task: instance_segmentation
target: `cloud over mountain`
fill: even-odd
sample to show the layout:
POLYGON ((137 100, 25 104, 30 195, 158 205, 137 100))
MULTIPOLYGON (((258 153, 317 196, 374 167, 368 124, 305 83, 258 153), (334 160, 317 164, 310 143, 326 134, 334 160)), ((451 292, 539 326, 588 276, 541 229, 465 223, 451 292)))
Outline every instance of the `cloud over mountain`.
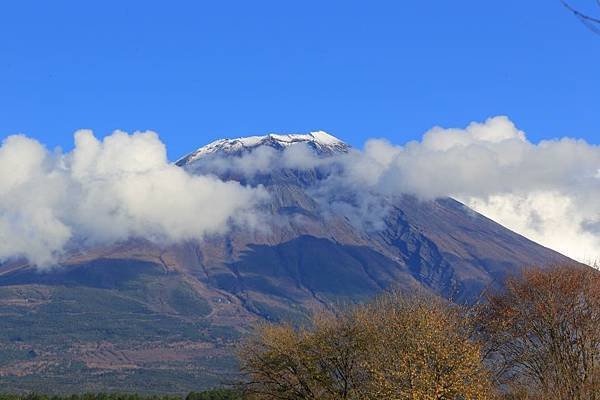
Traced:
POLYGON ((337 153, 332 157, 323 158, 308 150, 306 146, 289 147, 282 152, 266 147, 257 148, 231 160, 220 157, 208 157, 201 162, 204 169, 222 172, 228 171, 238 175, 251 176, 276 168, 292 168, 307 169, 317 167, 330 171, 328 177, 311 191, 327 207, 331 207, 357 223, 365 222, 376 229, 384 210, 378 195, 412 194, 424 200, 449 196, 457 199, 498 222, 538 242, 579 260, 589 262, 600 258, 600 173, 600 147, 578 139, 564 138, 533 143, 506 116, 497 116, 480 123, 474 122, 463 129, 434 127, 424 134, 420 141, 413 141, 400 146, 383 139, 371 139, 366 142, 363 149, 337 153), (355 193, 350 203, 345 195, 349 190, 355 193))
POLYGON ((35 140, 22 136, 9 136, 0 147, 0 258, 24 257, 39 265, 46 265, 55 261, 68 244, 74 241, 88 245, 113 242, 133 237, 141 237, 168 242, 201 237, 206 234, 223 233, 231 223, 252 223, 256 213, 246 211, 253 208, 266 197, 262 188, 246 188, 235 182, 224 182, 210 176, 193 176, 167 161, 165 148, 155 133, 147 132, 130 135, 118 131, 100 141, 89 131, 78 131, 75 135, 75 149, 67 154, 51 153, 35 140))
POLYGON ((480 123, 472 123, 464 129, 445 129, 436 127, 425 133, 421 141, 408 143, 403 146, 395 146, 384 140, 368 140, 363 152, 354 156, 349 165, 348 177, 382 193, 411 193, 423 198, 451 196, 506 226, 540 243, 583 261, 593 261, 600 257, 600 233, 597 228, 600 223, 600 147, 581 140, 566 138, 543 141, 537 144, 529 142, 523 132, 517 129, 507 117, 499 116, 480 123))
POLYGON ((580 140, 566 138, 533 143, 506 117, 500 116, 459 129, 432 128, 421 139, 398 146, 380 138, 367 141, 362 150, 350 149, 324 133, 305 135, 310 140, 278 148, 260 140, 292 140, 283 136, 274 135, 233 143, 244 152, 233 155, 214 152, 181 168, 168 162, 164 146, 153 132, 128 134, 118 131, 100 141, 89 130, 75 133, 75 149, 68 153, 51 152, 38 142, 24 136, 9 136, 0 147, 0 259, 23 256, 40 265, 52 263, 69 245, 111 243, 135 237, 171 242, 226 232, 232 224, 254 224, 260 214, 258 210, 269 194, 261 187, 218 178, 227 175, 249 177, 283 168, 306 170, 317 168, 327 172, 311 192, 322 204, 358 223, 366 221, 374 230, 386 209, 379 203, 382 196, 412 194, 424 200, 451 196, 510 228, 542 244, 584 261, 594 260, 600 255, 600 148, 580 140), (309 146, 312 137, 317 146, 337 146, 336 151, 321 155, 309 146), (339 193, 353 193, 351 201, 346 197, 339 198, 339 193))

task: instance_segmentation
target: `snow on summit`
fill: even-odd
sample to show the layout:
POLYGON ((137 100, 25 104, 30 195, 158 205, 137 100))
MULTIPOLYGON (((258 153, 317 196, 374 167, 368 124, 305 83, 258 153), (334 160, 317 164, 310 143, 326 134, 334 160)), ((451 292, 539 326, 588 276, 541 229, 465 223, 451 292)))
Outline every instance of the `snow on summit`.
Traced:
POLYGON ((317 154, 328 155, 339 152, 347 152, 350 146, 339 139, 323 131, 318 131, 305 134, 270 134, 262 136, 253 136, 228 139, 220 139, 206 145, 187 155, 176 161, 176 164, 182 166, 193 162, 205 156, 212 155, 238 155, 246 151, 250 151, 255 148, 261 146, 268 146, 276 149, 281 150, 295 144, 303 143, 311 147, 317 154))

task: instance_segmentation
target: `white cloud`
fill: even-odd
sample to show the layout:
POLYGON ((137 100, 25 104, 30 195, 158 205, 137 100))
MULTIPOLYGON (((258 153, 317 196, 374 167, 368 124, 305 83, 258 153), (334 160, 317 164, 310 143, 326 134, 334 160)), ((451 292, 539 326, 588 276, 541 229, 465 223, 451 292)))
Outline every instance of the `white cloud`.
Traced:
POLYGON ((540 243, 583 261, 593 261, 600 258, 600 232, 594 228, 600 225, 600 183, 598 170, 600 166, 600 147, 581 140, 566 138, 543 141, 535 145, 506 117, 489 118, 485 123, 471 123, 466 129, 453 129, 433 128, 425 134, 420 142, 414 141, 402 146, 395 146, 381 140, 370 140, 360 155, 350 155, 346 178, 372 190, 389 194, 410 193, 426 199, 448 196, 454 197, 502 224, 540 243))
POLYGON ((466 199, 465 203, 471 207, 492 219, 500 222, 511 229, 539 243, 584 262, 592 263, 597 260, 600 255, 600 231, 592 230, 594 224, 598 224, 600 220, 596 219, 593 224, 588 221, 589 216, 586 210, 579 210, 579 203, 574 197, 557 192, 545 191, 525 194, 502 194, 490 196, 486 199, 480 198, 466 199))
POLYGON ((11 136, 5 140, 0 148, 0 259, 16 256, 25 256, 43 264, 52 259, 54 252, 62 248, 72 235, 71 229, 60 218, 59 214, 63 212, 62 207, 66 199, 66 179, 59 167, 41 144, 23 136, 11 136))
POLYGON ((212 176, 194 176, 168 162, 164 146, 153 132, 135 133, 131 135, 118 131, 100 141, 89 131, 78 131, 75 136, 75 149, 67 154, 50 154, 40 143, 23 136, 9 136, 0 147, 0 258, 25 257, 34 263, 44 266, 55 261, 72 239, 91 244, 113 242, 133 237, 139 237, 169 242, 195 238, 224 232, 231 223, 252 223, 257 213, 247 211, 255 208, 267 196, 262 188, 246 188, 235 182, 224 182, 212 176))

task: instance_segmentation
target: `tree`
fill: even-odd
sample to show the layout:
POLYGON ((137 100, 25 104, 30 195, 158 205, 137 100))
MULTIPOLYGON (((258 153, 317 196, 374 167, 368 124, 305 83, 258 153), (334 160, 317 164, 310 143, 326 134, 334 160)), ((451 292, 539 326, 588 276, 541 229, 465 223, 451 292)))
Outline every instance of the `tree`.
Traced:
POLYGON ((288 324, 259 326, 255 335, 243 345, 239 354, 241 367, 248 379, 244 386, 249 395, 257 399, 387 399, 488 399, 491 392, 487 375, 482 364, 480 345, 470 339, 470 323, 461 310, 438 299, 423 297, 408 299, 395 293, 382 296, 370 304, 352 307, 339 315, 321 314, 314 318, 310 327, 296 329, 288 324))
POLYGON ((482 365, 482 354, 480 344, 473 341, 471 331, 472 325, 462 309, 447 303, 440 299, 423 297, 410 299, 399 295, 387 295, 361 309, 365 323, 369 325, 368 334, 373 338, 367 359, 367 368, 371 376, 369 392, 377 395, 371 398, 388 399, 482 399, 489 398, 491 393, 487 372, 482 365))
POLYGON ((562 266, 549 270, 533 269, 525 271, 521 277, 509 279, 503 292, 490 295, 487 304, 482 307, 479 317, 481 332, 486 339, 489 364, 498 382, 509 392, 513 391, 513 397, 566 400, 583 399, 589 400, 600 399, 600 271, 587 267, 562 266))
POLYGON ((200 392, 191 392, 186 396, 185 400, 240 400, 242 396, 235 391, 227 389, 213 389, 200 392))
POLYGON ((352 399, 357 397, 361 387, 360 367, 364 359, 366 347, 364 335, 359 334, 356 322, 347 316, 338 317, 319 315, 313 319, 313 327, 309 329, 297 329, 289 324, 264 324, 259 326, 255 335, 244 343, 239 354, 241 362, 241 369, 250 379, 245 385, 245 391, 260 399, 352 399))

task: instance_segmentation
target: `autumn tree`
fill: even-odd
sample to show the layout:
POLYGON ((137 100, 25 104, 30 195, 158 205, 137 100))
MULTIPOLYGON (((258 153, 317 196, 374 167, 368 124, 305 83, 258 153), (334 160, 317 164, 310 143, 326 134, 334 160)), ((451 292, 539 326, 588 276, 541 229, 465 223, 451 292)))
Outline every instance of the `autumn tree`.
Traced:
POLYGON ((240 352, 241 367, 248 379, 244 387, 253 399, 387 399, 488 399, 490 394, 487 374, 482 365, 480 345, 471 340, 470 323, 460 309, 437 299, 427 297, 407 298, 391 292, 369 304, 353 307, 337 315, 323 314, 316 316, 309 327, 297 329, 288 324, 276 325, 260 325, 256 334, 243 345, 240 352))
POLYGON ((378 399, 483 399, 491 397, 487 373, 482 364, 480 345, 472 340, 471 324, 461 308, 449 304, 440 299, 423 297, 408 298, 395 294, 381 297, 374 302, 357 310, 371 340, 366 365, 370 378, 368 392, 378 399))
POLYGON ((349 314, 337 317, 322 314, 315 317, 311 328, 296 329, 291 324, 263 324, 257 327, 256 334, 245 342, 240 351, 241 369, 249 379, 244 385, 245 392, 252 398, 263 399, 358 399, 363 386, 364 374, 361 368, 364 363, 366 346, 365 335, 361 334, 357 322, 349 314))
POLYGON ((534 269, 525 271, 521 277, 509 279, 503 291, 489 296, 487 304, 483 306, 479 316, 488 354, 488 362, 499 384, 514 398, 554 399, 559 400, 591 400, 600 399, 600 271, 587 267, 562 266, 548 270, 534 269))

